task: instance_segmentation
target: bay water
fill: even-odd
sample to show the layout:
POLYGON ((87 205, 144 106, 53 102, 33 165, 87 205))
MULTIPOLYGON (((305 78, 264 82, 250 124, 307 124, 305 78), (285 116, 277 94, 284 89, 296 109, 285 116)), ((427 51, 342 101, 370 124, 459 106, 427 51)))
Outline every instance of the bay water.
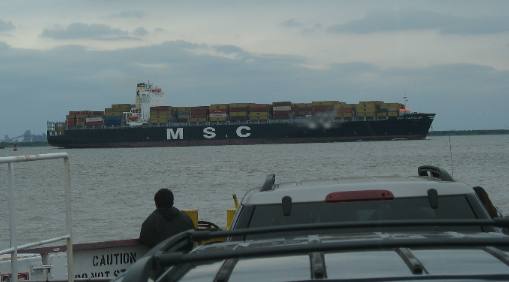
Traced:
MULTIPOLYGON (((16 153, 9 148, 0 150, 0 156, 20 155, 59 152, 66 152, 70 155, 71 169, 73 236, 75 242, 89 242, 138 238, 142 221, 154 210, 153 195, 157 190, 164 187, 169 188, 175 193, 175 207, 198 209, 200 218, 224 226, 226 219, 226 209, 233 207, 232 194, 237 194, 240 199, 245 192, 262 184, 267 174, 276 173, 276 182, 287 182, 359 176, 415 176, 419 165, 435 165, 448 170, 456 180, 472 186, 482 186, 487 190, 496 206, 503 212, 509 213, 509 135, 489 135, 483 136, 460 136, 446 137, 435 136, 419 141, 395 141, 295 144, 146 148, 82 149, 59 149, 48 147, 21 147, 16 153)), ((64 220, 65 212, 63 186, 63 162, 58 160, 14 164, 15 194, 18 243, 37 241, 64 234, 64 220)), ((9 217, 7 201, 8 181, 7 165, 0 165, 0 250, 9 247, 9 217)))

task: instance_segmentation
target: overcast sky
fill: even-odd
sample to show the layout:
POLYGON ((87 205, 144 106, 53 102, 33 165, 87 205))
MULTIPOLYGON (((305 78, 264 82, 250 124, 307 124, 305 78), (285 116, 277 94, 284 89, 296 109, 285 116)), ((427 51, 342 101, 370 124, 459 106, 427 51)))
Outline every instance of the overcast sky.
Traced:
POLYGON ((408 97, 408 107, 415 111, 438 113, 433 126, 435 130, 509 128, 509 1, 272 1, 171 1, 89 0, 85 1, 53 0, 1 0, 0 8, 0 140, 4 135, 17 136, 29 129, 36 133, 45 132, 47 120, 64 120, 68 110, 101 110, 113 103, 134 103, 135 84, 143 80, 150 80, 162 87, 167 94, 158 104, 180 106, 196 106, 214 103, 251 102, 267 103, 278 100, 305 102, 317 100, 337 100, 353 103, 363 100, 381 100, 400 103, 404 96, 408 97))

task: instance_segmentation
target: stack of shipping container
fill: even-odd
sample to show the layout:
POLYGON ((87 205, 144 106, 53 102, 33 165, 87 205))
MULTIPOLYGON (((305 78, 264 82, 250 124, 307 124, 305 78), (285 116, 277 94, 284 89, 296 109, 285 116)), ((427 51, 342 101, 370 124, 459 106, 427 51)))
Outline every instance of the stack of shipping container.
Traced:
MULTIPOLYGON (((183 107, 159 106, 150 108, 150 124, 165 125, 172 122, 198 123, 213 122, 236 122, 253 121, 284 120, 296 118, 323 117, 345 120, 369 120, 395 118, 407 110, 402 103, 386 103, 379 101, 362 101, 357 104, 348 104, 338 101, 314 101, 310 103, 292 103, 288 101, 283 101, 270 104, 241 103, 221 104, 213 104, 209 106, 183 107)), ((126 112, 131 112, 134 106, 130 104, 113 104, 111 108, 106 108, 104 112, 100 111, 70 111, 66 119, 66 128, 103 127, 116 127, 125 124, 124 117, 126 112)))
MULTIPOLYGON (((339 101, 314 101, 310 103, 292 103, 288 101, 270 103, 268 104, 244 103, 218 104, 213 104, 209 106, 187 107, 178 107, 173 109, 176 121, 183 122, 201 123, 206 122, 225 122, 230 121, 234 122, 247 121, 266 121, 271 119, 282 120, 296 118, 322 117, 346 120, 351 120, 355 119, 362 120, 384 119, 398 117, 401 109, 404 109, 404 105, 399 103, 386 103, 379 101, 362 101, 357 104, 349 104, 339 101)), ((168 123, 171 119, 166 119, 161 122, 159 118, 153 118, 153 114, 160 116, 160 112, 155 110, 163 107, 151 107, 151 123, 168 123)))
POLYGON ((313 101, 311 104, 313 116, 318 117, 336 118, 336 109, 340 103, 339 101, 313 101))
POLYGON ((95 127, 99 127, 103 125, 103 118, 104 112, 100 111, 90 111, 84 110, 86 111, 70 111, 66 117, 66 124, 67 128, 74 128, 95 127))
POLYGON ((174 107, 174 112, 176 121, 178 122, 182 122, 184 123, 189 122, 191 114, 191 107, 174 107))
POLYGON ((249 112, 249 120, 254 121, 267 121, 269 118, 269 113, 271 108, 271 104, 256 104, 252 103, 254 104, 249 104, 248 108, 249 112))
POLYGON ((292 105, 294 117, 299 118, 305 118, 312 117, 313 113, 313 108, 311 103, 296 103, 292 105))
POLYGON ((209 108, 209 121, 214 122, 224 122, 228 120, 228 104, 211 104, 209 108))
POLYGON ((104 114, 104 125, 113 127, 122 125, 123 119, 123 113, 131 111, 132 104, 113 104, 111 108, 106 108, 104 114))
POLYGON ((335 110, 336 105, 337 105, 341 102, 337 101, 314 101, 311 103, 312 107, 313 113, 322 112, 334 112, 335 110))
POLYGON ((209 107, 207 106, 200 106, 198 107, 191 107, 190 110, 190 118, 189 120, 190 122, 199 123, 208 121, 209 109, 209 107))
POLYGON ((151 107, 150 110, 150 120, 149 118, 150 123, 160 125, 168 124, 170 122, 174 121, 174 117, 173 108, 170 106, 158 106, 156 107, 151 107))
POLYGON ((391 118, 400 116, 399 115, 400 111, 401 110, 405 108, 403 104, 399 103, 385 103, 381 105, 381 111, 387 112, 386 113, 387 117, 391 118))
MULTIPOLYGON (((80 117, 79 114, 81 112, 77 111, 69 111, 68 115, 66 115, 66 127, 69 128, 73 128, 78 127, 78 121, 80 117)), ((81 124, 84 125, 84 122, 81 124)))
POLYGON ((354 117, 355 109, 356 105, 354 104, 339 103, 336 107, 336 118, 341 119, 348 120, 352 120, 354 117))
POLYGON ((247 121, 249 118, 249 114, 248 116, 249 110, 249 104, 247 103, 232 103, 230 104, 229 105, 229 120, 232 121, 247 121))
POLYGON ((361 101, 356 105, 356 109, 355 110, 357 118, 369 120, 372 120, 376 118, 376 114, 379 110, 380 104, 383 104, 383 102, 375 101, 361 101))
POLYGON ((287 101, 283 101, 285 102, 273 102, 272 105, 272 118, 275 119, 279 120, 283 119, 290 119, 292 116, 292 103, 287 101))

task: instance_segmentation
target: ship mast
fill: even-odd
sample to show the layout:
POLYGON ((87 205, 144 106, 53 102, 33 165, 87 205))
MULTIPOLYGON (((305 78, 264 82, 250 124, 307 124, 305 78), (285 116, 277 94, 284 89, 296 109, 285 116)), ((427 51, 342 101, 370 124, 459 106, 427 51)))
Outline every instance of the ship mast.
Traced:
POLYGON ((152 97, 156 96, 160 97, 164 95, 164 93, 161 88, 153 85, 149 80, 147 83, 143 82, 137 84, 136 95, 136 110, 140 112, 140 122, 145 123, 149 122, 150 116, 150 109, 152 97))

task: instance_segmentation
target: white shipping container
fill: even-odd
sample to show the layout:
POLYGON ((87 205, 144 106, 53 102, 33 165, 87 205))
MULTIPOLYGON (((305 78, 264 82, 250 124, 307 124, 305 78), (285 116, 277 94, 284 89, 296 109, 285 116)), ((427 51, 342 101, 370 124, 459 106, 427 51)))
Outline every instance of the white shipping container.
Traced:
POLYGON ((227 116, 226 112, 212 112, 214 113, 210 113, 209 116, 209 117, 214 118, 226 118, 227 116))
POLYGON ((94 123, 103 122, 103 117, 87 117, 85 121, 87 123, 94 123))
POLYGON ((273 109, 273 111, 291 111, 291 106, 274 106, 273 109))

